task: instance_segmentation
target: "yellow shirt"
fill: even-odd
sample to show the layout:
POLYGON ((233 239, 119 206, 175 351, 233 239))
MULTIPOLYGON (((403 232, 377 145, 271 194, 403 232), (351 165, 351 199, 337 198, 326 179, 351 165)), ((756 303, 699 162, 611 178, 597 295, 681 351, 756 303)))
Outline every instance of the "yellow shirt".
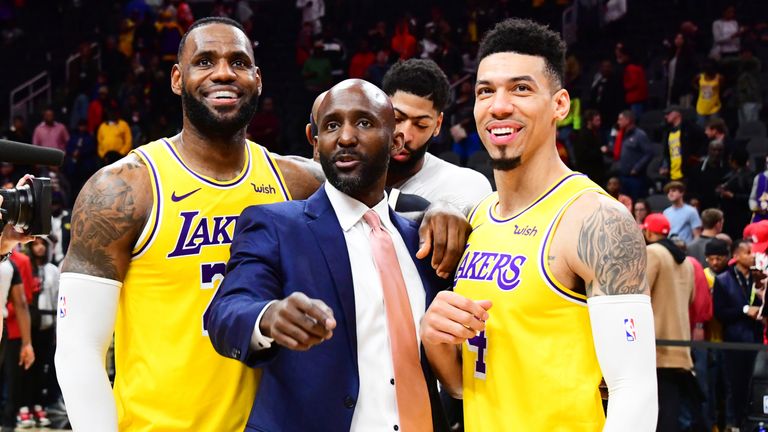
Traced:
POLYGON ((571 173, 557 182, 525 210, 503 221, 496 213, 498 194, 494 193, 482 201, 470 216, 472 230, 466 250, 458 268, 454 285, 457 293, 475 300, 488 299, 493 303, 485 331, 462 346, 465 431, 469 432, 486 431, 601 431, 605 420, 599 389, 602 374, 596 357, 585 296, 560 283, 550 271, 547 258, 553 235, 564 212, 576 198, 587 192, 606 193, 583 174, 571 173))
POLYGON ((114 151, 123 156, 127 155, 132 150, 132 136, 129 125, 121 119, 116 122, 108 121, 103 122, 99 127, 97 133, 97 148, 99 157, 103 159, 108 152, 114 151))
POLYGON ((682 158, 680 137, 682 132, 678 129, 668 134, 668 145, 670 157, 670 180, 678 180, 683 178, 682 167, 682 158))
POLYGON ((290 198, 277 165, 264 148, 250 141, 246 147, 246 161, 240 174, 231 181, 218 181, 194 172, 185 165, 174 145, 166 140, 158 140, 133 151, 144 161, 150 173, 154 205, 147 224, 133 250, 133 257, 120 295, 115 334, 115 352, 116 374, 114 389, 117 405, 120 431, 176 431, 231 432, 243 430, 255 396, 259 372, 235 360, 220 356, 213 348, 204 326, 204 316, 223 276, 236 220, 246 206, 284 201, 290 198))
POLYGON ((703 115, 710 115, 718 113, 721 108, 719 80, 720 75, 716 75, 714 79, 707 79, 704 74, 701 74, 699 78, 699 90, 696 108, 698 114, 703 115))

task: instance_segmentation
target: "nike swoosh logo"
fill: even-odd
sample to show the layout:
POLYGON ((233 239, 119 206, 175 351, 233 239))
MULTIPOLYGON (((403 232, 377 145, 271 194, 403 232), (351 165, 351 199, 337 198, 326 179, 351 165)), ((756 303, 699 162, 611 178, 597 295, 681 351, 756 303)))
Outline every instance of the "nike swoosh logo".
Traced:
POLYGON ((171 199, 173 202, 177 202, 181 201, 186 198, 199 191, 202 188, 198 188, 188 193, 178 196, 175 194, 175 190, 172 194, 171 199))

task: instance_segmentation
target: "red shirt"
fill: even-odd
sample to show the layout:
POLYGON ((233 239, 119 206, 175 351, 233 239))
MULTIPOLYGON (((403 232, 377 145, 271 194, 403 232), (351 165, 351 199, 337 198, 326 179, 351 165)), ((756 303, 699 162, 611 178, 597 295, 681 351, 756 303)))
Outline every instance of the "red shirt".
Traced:
POLYGON ((644 70, 641 66, 634 64, 628 64, 625 69, 624 73, 623 82, 625 90, 625 103, 630 104, 647 101, 648 96, 648 84, 644 70))
POLYGON ((692 331, 696 324, 705 323, 711 320, 713 316, 713 307, 712 298, 703 268, 699 262, 694 258, 689 256, 687 259, 694 267, 694 296, 693 301, 689 306, 689 318, 692 331))
MULTIPOLYGON (((39 290, 32 271, 31 260, 24 253, 15 252, 9 257, 17 268, 22 279, 27 303, 31 303, 33 298, 33 293, 39 290)), ((8 316, 7 321, 6 319, 8 339, 19 339, 21 336, 12 302, 7 303, 8 316)))

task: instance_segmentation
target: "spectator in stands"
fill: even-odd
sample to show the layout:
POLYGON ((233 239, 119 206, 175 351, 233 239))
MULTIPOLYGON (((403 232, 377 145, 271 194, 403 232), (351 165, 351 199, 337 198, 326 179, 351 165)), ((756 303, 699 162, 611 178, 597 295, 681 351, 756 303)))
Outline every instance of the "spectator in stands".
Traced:
POLYGON ((32 336, 36 349, 36 361, 29 370, 29 386, 26 401, 20 411, 28 410, 33 413, 39 427, 49 426, 50 422, 43 407, 50 402, 47 397, 50 393, 50 387, 55 381, 53 358, 55 342, 55 316, 58 297, 59 271, 57 267, 50 263, 51 255, 51 243, 46 237, 37 237, 32 242, 28 244, 33 273, 39 290, 33 298, 37 319, 33 320, 32 336))
MULTIPOLYGON (((689 307, 693 299, 694 285, 694 271, 692 263, 686 260, 686 255, 667 238, 670 233, 670 223, 664 215, 655 213, 647 217, 643 225, 643 233, 646 240, 648 261, 646 274, 649 283, 651 299, 654 315, 656 338, 667 340, 690 340, 689 307)), ((656 346, 656 361, 658 384, 659 413, 657 431, 677 431, 681 405, 686 393, 688 379, 692 379, 691 372, 693 365, 689 347, 656 346)))
POLYGON ((608 178, 605 189, 607 193, 613 197, 626 207, 631 213, 633 210, 633 204, 632 199, 628 196, 620 193, 621 189, 621 183, 619 178, 615 176, 608 178))
POLYGON ((99 87, 97 98, 90 102, 88 109, 88 113, 87 117, 88 123, 88 131, 93 134, 96 134, 98 127, 100 126, 104 119, 108 110, 117 106, 115 102, 109 97, 109 88, 105 85, 99 87))
POLYGON ((77 129, 71 134, 70 139, 67 145, 63 167, 63 172, 70 180, 74 195, 76 196, 89 177, 98 170, 100 166, 95 138, 87 131, 87 121, 81 120, 78 125, 77 129))
POLYGON ((733 152, 730 158, 730 171, 723 179, 723 183, 717 187, 716 191, 720 194, 721 203, 720 207, 726 216, 723 231, 733 238, 737 238, 741 235, 743 227, 747 225, 751 218, 751 213, 748 202, 753 182, 753 176, 747 166, 748 154, 745 149, 737 148, 733 152))
MULTIPOLYGON (((720 411, 721 417, 730 419, 733 425, 733 409, 729 400, 726 401, 723 385, 724 381, 722 363, 722 350, 709 350, 710 367, 707 373, 706 400, 704 409, 705 421, 707 425, 718 423, 718 411, 720 411), (719 409, 720 405, 725 409, 719 409)), ((730 244, 724 240, 716 237, 708 242, 705 248, 706 266, 704 272, 710 292, 713 292, 716 277, 728 269, 728 262, 730 258, 730 244)), ((711 342, 722 342, 722 327, 719 321, 713 317, 705 327, 706 339, 711 342)), ((713 300, 713 315, 714 313, 714 298, 713 300)), ((726 235, 721 233, 717 237, 726 235)))
POLYGON ((766 157, 766 165, 764 170, 755 176, 752 187, 749 199, 749 207, 753 214, 751 222, 757 222, 768 219, 768 157, 766 157))
POLYGON ((325 15, 325 4, 324 0, 296 0, 296 7, 301 10, 302 16, 302 22, 305 24, 310 24, 314 35, 319 35, 322 31, 322 19, 325 15))
POLYGON ((638 200, 634 202, 633 209, 632 213, 635 220, 638 225, 641 226, 646 218, 650 213, 650 209, 648 204, 646 200, 642 199, 638 199, 638 200))
POLYGON ((698 164, 706 142, 706 137, 701 129, 695 124, 683 119, 680 107, 672 105, 665 110, 666 127, 662 133, 662 138, 665 145, 664 156, 664 161, 659 171, 660 175, 665 176, 674 181, 686 181, 691 179, 698 164))
MULTIPOLYGON (((747 240, 737 240, 731 250, 736 263, 717 276, 713 292, 714 309, 715 315, 722 325, 723 342, 762 343, 763 333, 763 324, 758 315, 761 303, 760 296, 755 295, 755 289, 751 267, 755 265, 754 246, 747 240)), ((756 353, 751 351, 724 350, 723 355, 723 363, 726 391, 734 409, 733 418, 726 420, 730 428, 740 426, 744 418, 748 402, 748 387, 753 368, 756 353)), ((762 238, 763 241, 768 241, 768 238, 762 238)))
POLYGON ((32 143, 39 146, 57 149, 64 151, 69 139, 69 134, 66 127, 62 123, 56 122, 53 108, 47 108, 43 113, 43 120, 35 129, 33 134, 32 143))
POLYGON ((97 154, 107 165, 128 154, 132 148, 132 138, 130 129, 128 125, 120 116, 119 110, 114 109, 108 110, 107 119, 99 127, 97 135, 97 154))
POLYGON ((274 107, 274 101, 272 97, 264 97, 261 101, 261 107, 254 115, 246 131, 247 136, 253 141, 266 147, 270 152, 282 153, 282 148, 280 144, 281 122, 279 117, 276 113, 274 107))
POLYGON ((701 161, 699 165, 692 175, 692 179, 689 184, 691 192, 691 196, 699 198, 702 208, 709 208, 719 206, 720 200, 716 189, 722 183, 725 176, 729 171, 725 162, 725 152, 722 142, 712 141, 708 146, 707 154, 701 161))
POLYGON ((644 131, 636 126, 636 116, 631 110, 624 110, 618 117, 618 130, 612 149, 614 160, 618 161, 620 178, 624 193, 634 200, 638 198, 645 197, 647 184, 646 168, 654 154, 648 137, 644 131))
POLYGON ((740 27, 736 19, 736 11, 734 6, 730 5, 724 9, 722 18, 714 21, 712 25, 713 45, 710 52, 710 56, 717 59, 724 57, 735 56, 739 53, 740 47, 740 37, 743 31, 740 27))
POLYGON ((695 53, 690 43, 682 33, 677 33, 673 41, 672 54, 667 63, 668 89, 666 106, 678 104, 686 108, 691 107, 693 98, 693 90, 691 87, 691 83, 698 69, 695 53))
POLYGON ((724 120, 717 118, 712 118, 706 125, 704 131, 706 136, 710 143, 712 142, 716 142, 722 145, 721 160, 727 160, 731 152, 735 147, 735 143, 728 136, 728 129, 724 120))
POLYGON ((140 99, 135 93, 129 93, 126 99, 122 110, 123 116, 128 124, 131 131, 132 139, 132 147, 137 147, 145 143, 147 135, 146 133, 148 120, 147 117, 147 112, 140 99))
POLYGON ((693 85, 698 91, 696 110, 698 118, 698 123, 701 127, 705 127, 711 118, 717 117, 722 107, 721 96, 721 89, 723 88, 725 79, 717 70, 717 65, 714 60, 710 59, 705 62, 703 71, 695 76, 693 80, 693 85))
POLYGON ((701 214, 701 223, 702 229, 699 237, 690 242, 687 246, 687 254, 695 259, 703 266, 707 266, 705 252, 706 246, 716 235, 722 232, 724 221, 724 215, 721 210, 714 208, 706 208, 701 214))
POLYGON ((381 49, 377 51, 375 61, 367 70, 367 80, 377 86, 381 87, 383 78, 391 66, 389 62, 389 52, 385 49, 381 49))
POLYGON ((113 82, 123 82, 130 65, 128 59, 125 54, 118 49, 117 40, 114 35, 110 35, 105 38, 101 51, 101 60, 102 68, 113 82))
POLYGON ((588 106, 596 109, 600 112, 601 118, 606 120, 606 124, 603 125, 603 135, 607 137, 607 132, 610 128, 613 121, 617 119, 624 106, 624 90, 622 78, 616 73, 613 65, 610 60, 603 60, 600 64, 599 70, 595 75, 592 82, 590 94, 590 102, 588 106))
POLYGON ((575 55, 569 55, 566 59, 564 80, 564 87, 568 91, 571 98, 571 105, 567 116, 563 119, 557 122, 557 139, 564 145, 567 150, 571 166, 578 163, 573 146, 573 135, 581 130, 582 126, 581 97, 581 91, 579 87, 579 82, 581 71, 581 66, 575 55))
POLYGON ((175 63, 179 44, 184 33, 184 31, 171 11, 166 10, 160 12, 155 26, 157 34, 158 52, 162 61, 167 64, 175 63))
POLYGON ((687 244, 691 243, 694 239, 700 236, 702 228, 702 222, 695 208, 683 201, 686 188, 684 183, 677 181, 671 181, 664 186, 664 191, 672 204, 662 212, 671 225, 670 233, 679 237, 687 244))
POLYGON ((407 17, 402 17, 395 26, 394 34, 390 43, 390 47, 394 53, 398 55, 400 60, 405 60, 414 57, 417 51, 417 40, 411 33, 409 22, 407 17))
POLYGON ((615 49, 616 60, 622 69, 625 103, 637 118, 643 113, 645 104, 648 97, 648 82, 646 77, 644 68, 638 63, 634 61, 627 47, 624 43, 618 42, 615 49))
POLYGON ((447 201, 462 209, 471 208, 492 191, 490 183, 482 174, 470 169, 458 167, 426 152, 431 142, 440 132, 444 117, 443 111, 448 103, 450 87, 447 77, 434 61, 421 59, 409 59, 395 64, 384 77, 383 90, 391 99, 395 111, 396 129, 404 134, 404 147, 402 151, 391 158, 387 176, 387 186, 398 188, 404 193, 419 195, 430 202, 447 201))
POLYGON ((744 46, 741 51, 739 69, 736 84, 736 99, 738 107, 738 117, 739 125, 749 122, 758 120, 760 111, 762 107, 762 94, 760 74, 760 62, 753 57, 752 47, 744 46))
POLYGON ((603 184, 605 180, 606 167, 603 160, 603 155, 607 148, 601 132, 602 120, 600 113, 591 109, 584 112, 583 119, 584 127, 577 133, 573 142, 575 165, 576 170, 585 174, 597 184, 603 184))
POLYGON ((310 57, 305 60, 302 70, 302 75, 304 79, 305 88, 314 95, 328 89, 332 83, 332 66, 330 61, 325 55, 323 42, 318 40, 314 42, 310 57))
POLYGON ((375 62, 375 54, 371 51, 368 39, 363 38, 358 41, 358 49, 353 55, 350 60, 348 72, 349 78, 355 78, 366 79, 368 68, 375 62))
POLYGON ((327 25, 323 30, 323 35, 322 40, 324 56, 330 61, 332 81, 335 83, 341 81, 344 77, 347 54, 347 50, 343 41, 336 36, 333 27, 327 25))
POLYGON ((32 135, 26 125, 24 117, 20 115, 14 115, 12 123, 8 130, 3 134, 3 138, 6 139, 22 143, 32 143, 32 135))

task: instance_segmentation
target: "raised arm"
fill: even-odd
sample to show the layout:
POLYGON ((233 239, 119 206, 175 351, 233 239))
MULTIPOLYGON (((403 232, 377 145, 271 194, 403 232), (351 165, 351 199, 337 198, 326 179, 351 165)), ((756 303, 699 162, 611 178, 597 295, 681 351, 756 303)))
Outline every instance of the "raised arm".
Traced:
POLYGON ((130 155, 120 161, 97 172, 86 184, 77 199, 73 212, 70 247, 64 261, 60 284, 58 310, 56 364, 58 378, 67 407, 68 415, 74 429, 80 431, 117 431, 116 406, 105 368, 105 356, 112 337, 120 290, 130 262, 132 248, 145 222, 152 203, 152 197, 148 172, 136 156, 130 155))
POLYGON ((602 195, 588 194, 578 199, 565 215, 570 225, 579 227, 576 236, 576 256, 568 255, 569 265, 584 282, 595 349, 610 395, 605 431, 655 431, 658 408, 656 379, 654 323, 646 277, 646 249, 642 234, 628 211, 618 202, 602 195))

